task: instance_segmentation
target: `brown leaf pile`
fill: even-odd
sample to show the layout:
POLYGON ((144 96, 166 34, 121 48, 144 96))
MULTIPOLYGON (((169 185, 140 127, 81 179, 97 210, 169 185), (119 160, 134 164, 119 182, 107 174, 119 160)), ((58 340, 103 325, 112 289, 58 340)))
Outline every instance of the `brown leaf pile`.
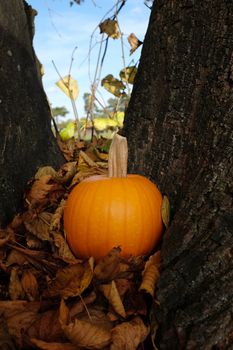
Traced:
POLYGON ((92 257, 85 262, 73 256, 64 236, 62 217, 67 195, 74 186, 88 176, 107 173, 107 165, 96 158, 96 152, 81 149, 77 156, 57 171, 50 167, 40 168, 25 193, 25 210, 14 218, 7 228, 0 229, 0 348, 17 349, 71 350, 92 349, 117 350, 156 349, 155 340, 157 325, 154 311, 156 303, 155 294, 156 286, 159 276, 160 252, 156 253, 147 259, 141 257, 123 258, 118 247, 113 248, 106 257, 95 263, 92 257))

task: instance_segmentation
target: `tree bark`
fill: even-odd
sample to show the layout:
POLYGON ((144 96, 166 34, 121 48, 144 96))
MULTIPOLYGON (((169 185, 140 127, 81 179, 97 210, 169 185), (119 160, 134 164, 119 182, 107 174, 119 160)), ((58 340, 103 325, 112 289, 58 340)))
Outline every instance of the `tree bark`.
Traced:
POLYGON ((35 11, 22 0, 0 1, 0 114, 0 226, 5 225, 12 217, 15 212, 20 208, 23 190, 25 187, 26 183, 35 172, 37 168, 43 165, 49 164, 57 167, 63 162, 63 158, 58 149, 51 130, 51 118, 49 106, 44 92, 38 67, 38 62, 32 46, 32 42, 34 31, 34 20, 35 11))
POLYGON ((172 209, 172 220, 169 228, 165 233, 162 244, 162 269, 158 292, 158 297, 161 305, 158 315, 160 323, 159 349, 233 349, 233 323, 232 319, 233 305, 233 217, 232 206, 233 180, 233 130, 233 2, 226 0, 209 0, 205 1, 189 0, 155 0, 153 7, 136 80, 126 117, 124 132, 128 138, 129 146, 129 168, 131 172, 143 173, 157 183, 162 192, 168 194, 172 209))

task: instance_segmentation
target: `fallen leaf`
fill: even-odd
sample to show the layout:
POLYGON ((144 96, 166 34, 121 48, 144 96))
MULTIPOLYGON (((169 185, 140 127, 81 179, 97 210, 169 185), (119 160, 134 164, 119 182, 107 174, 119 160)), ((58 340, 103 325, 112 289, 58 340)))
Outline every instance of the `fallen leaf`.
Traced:
POLYGON ((45 240, 50 241, 51 239, 49 231, 52 217, 52 214, 48 212, 43 212, 38 214, 35 212, 31 210, 29 210, 23 214, 24 223, 27 230, 38 238, 43 241, 45 240))
POLYGON ((129 266, 120 255, 121 250, 118 246, 118 248, 114 248, 104 257, 100 260, 99 261, 95 267, 94 272, 94 274, 95 278, 101 281, 106 282, 111 281, 114 279, 124 277, 124 275, 128 272, 129 268, 129 266))
POLYGON ((143 293, 138 292, 138 289, 133 281, 130 281, 130 287, 126 292, 124 296, 124 305, 127 317, 128 316, 134 316, 139 315, 146 316, 147 314, 147 306, 143 293))
POLYGON ((116 39, 120 38, 121 34, 119 28, 119 26, 117 20, 106 19, 101 23, 100 24, 99 23, 100 33, 104 33, 108 35, 108 37, 110 37, 114 39, 116 39))
POLYGON ((170 218, 170 205, 168 197, 165 194, 163 197, 162 203, 162 207, 161 211, 162 217, 163 222, 166 228, 169 226, 170 218))
POLYGON ((43 206, 48 203, 48 193, 53 189, 54 185, 50 183, 49 183, 53 176, 49 175, 43 175, 33 183, 33 184, 30 191, 27 196, 27 202, 29 202, 31 207, 42 206, 43 206))
POLYGON ((135 35, 136 34, 132 33, 127 37, 129 38, 127 38, 130 45, 131 46, 130 55, 133 54, 134 51, 141 45, 142 45, 143 42, 138 39, 135 35))
POLYGON ((43 295, 51 297, 60 295, 64 299, 82 294, 82 293, 89 285, 92 279, 93 271, 89 261, 86 262, 74 264, 59 270, 58 271, 54 280, 52 280, 47 291, 43 295))
POLYGON ((121 97, 124 93, 125 86, 122 81, 117 79, 111 74, 110 74, 103 78, 100 85, 104 87, 104 88, 115 96, 117 97, 121 97))
POLYGON ((60 183, 64 184, 70 181, 71 181, 75 174, 77 170, 77 163, 76 161, 74 162, 69 162, 64 164, 59 170, 56 175, 56 181, 60 183))
POLYGON ((37 338, 41 340, 51 342, 61 340, 63 340, 64 337, 62 329, 60 324, 59 317, 59 310, 49 310, 39 315, 39 317, 29 328, 27 332, 27 335, 31 338, 37 338))
POLYGON ((60 314, 59 319, 63 330, 67 338, 74 344, 82 348, 89 349, 102 349, 110 343, 111 335, 108 326, 106 330, 102 325, 102 327, 95 324, 90 321, 80 320, 76 318, 74 322, 70 322, 69 310, 64 301, 62 299, 60 306, 60 314))
POLYGON ((102 349, 110 343, 111 339, 111 335, 110 331, 96 325, 93 325, 91 322, 75 319, 75 321, 66 325, 62 325, 63 330, 67 338, 74 344, 80 347, 87 349, 102 349))
MULTIPOLYGON (((97 167, 96 163, 87 155, 88 154, 82 151, 80 151, 79 156, 79 158, 83 159, 86 162, 89 167, 97 167)), ((80 160, 79 162, 79 167, 80 165, 80 160)))
POLYGON ((69 75, 67 75, 56 82, 56 85, 72 100, 76 100, 78 96, 79 92, 78 82, 69 75))
POLYGON ((23 337, 27 330, 35 321, 38 317, 37 311, 31 310, 24 310, 26 311, 16 313, 11 317, 7 318, 7 322, 9 333, 13 338, 17 345, 17 349, 19 349, 23 348, 23 337))
POLYGON ((34 177, 37 181, 39 179, 43 176, 51 176, 51 178, 54 178, 56 174, 56 170, 53 167, 49 166, 43 166, 45 167, 40 167, 36 173, 34 177))
POLYGON ((43 341, 39 339, 34 338, 30 338, 30 342, 35 345, 40 349, 45 350, 79 350, 79 348, 77 346, 70 343, 65 343, 47 342, 43 341))
POLYGON ((22 286, 19 278, 17 269, 16 268, 12 268, 11 270, 9 286, 9 293, 11 300, 15 300, 23 298, 24 294, 22 286))
POLYGON ((38 284, 36 279, 34 275, 31 271, 25 271, 23 274, 21 281, 21 284, 24 291, 29 301, 34 301, 38 296, 38 284))
POLYGON ((126 316, 125 309, 115 283, 113 280, 110 284, 101 285, 99 288, 103 293, 105 297, 109 302, 112 306, 115 312, 119 314, 121 317, 125 318, 126 316))
POLYGON ((140 286, 139 290, 143 290, 150 294, 153 298, 154 294, 155 288, 159 279, 160 275, 159 269, 160 265, 160 259, 161 255, 159 251, 154 254, 155 255, 150 256, 149 260, 146 262, 144 270, 142 274, 143 278, 142 282, 140 286))
POLYGON ((122 278, 118 278, 120 279, 116 279, 115 282, 118 292, 121 298, 125 295, 126 292, 130 289, 131 285, 131 284, 130 280, 125 278, 124 279, 122 278))
POLYGON ((26 240, 27 244, 27 247, 31 249, 36 249, 38 250, 43 249, 44 245, 43 241, 42 241, 38 238, 32 234, 28 232, 26 232, 25 235, 26 240))
POLYGON ((96 294, 95 292, 91 292, 87 297, 85 297, 81 300, 75 302, 71 307, 69 312, 71 319, 73 318, 82 312, 87 310, 86 309, 87 305, 93 303, 96 299, 96 294))
POLYGON ((137 67, 133 66, 130 66, 125 68, 120 71, 120 76, 122 80, 123 81, 127 82, 131 84, 134 84, 134 80, 137 72, 137 67))
POLYGON ((50 227, 49 226, 50 231, 60 231, 61 227, 61 223, 63 215, 64 209, 66 202, 63 198, 56 210, 52 216, 51 220, 50 227))
POLYGON ((66 241, 62 235, 58 232, 53 232, 50 234, 52 234, 54 242, 54 244, 58 249, 58 256, 63 260, 68 263, 74 261, 76 261, 76 259, 70 249, 66 241))
POLYGON ((0 248, 4 247, 14 236, 14 231, 9 228, 5 228, 7 229, 0 229, 0 248))
POLYGON ((0 349, 5 350, 15 350, 15 347, 10 335, 9 334, 7 324, 5 319, 1 314, 0 317, 0 349))
POLYGON ((149 332, 149 328, 146 327, 140 317, 136 317, 129 322, 124 322, 121 324, 112 329, 112 343, 110 347, 110 350, 135 350, 138 348, 139 344, 143 342, 146 338, 149 332))
POLYGON ((154 350, 158 350, 158 349, 155 343, 155 340, 159 326, 159 323, 156 317, 157 313, 157 308, 158 306, 154 300, 151 309, 149 313, 150 325, 150 334, 151 340, 153 347, 154 350))
POLYGON ((7 258, 6 265, 6 266, 10 266, 16 264, 20 266, 22 266, 27 263, 28 263, 27 259, 26 259, 25 255, 24 255, 20 252, 14 249, 12 249, 9 254, 7 258))

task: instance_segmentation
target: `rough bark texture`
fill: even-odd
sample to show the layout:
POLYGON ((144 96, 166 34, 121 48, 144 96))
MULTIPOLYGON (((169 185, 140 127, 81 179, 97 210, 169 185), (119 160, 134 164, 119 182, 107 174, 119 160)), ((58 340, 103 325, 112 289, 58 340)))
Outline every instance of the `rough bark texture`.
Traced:
POLYGON ((128 136, 129 146, 129 171, 142 173, 153 179, 159 186, 162 192, 168 194, 172 205, 172 222, 164 237, 162 248, 162 271, 158 294, 161 305, 159 317, 161 324, 159 344, 160 349, 233 349, 233 214, 232 210, 233 176, 233 136, 232 132, 233 122, 233 2, 226 0, 209 0, 205 1, 189 0, 155 0, 145 40, 137 78, 128 110, 124 132, 128 136))
POLYGON ((50 124, 50 111, 42 85, 38 69, 38 63, 32 45, 33 31, 34 33, 33 20, 34 12, 28 5, 21 0, 9 0, 5 1, 0 1, 0 226, 5 224, 19 208, 23 190, 27 181, 35 172, 38 167, 45 164, 57 166, 64 160, 59 152, 52 134, 50 124))

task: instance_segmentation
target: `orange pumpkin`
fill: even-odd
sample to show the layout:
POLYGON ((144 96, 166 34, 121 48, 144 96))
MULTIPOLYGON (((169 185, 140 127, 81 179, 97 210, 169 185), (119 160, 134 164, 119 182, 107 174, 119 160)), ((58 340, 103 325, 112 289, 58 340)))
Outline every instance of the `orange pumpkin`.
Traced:
MULTIPOLYGON (((109 252, 114 247, 120 246, 122 250, 122 255, 128 257, 132 255, 144 255, 149 254, 161 238, 162 231, 163 227, 161 215, 162 195, 154 184, 143 176, 137 175, 125 175, 121 177, 109 177, 100 175, 91 177, 84 180, 74 188, 68 197, 64 212, 64 228, 66 233, 68 244, 75 255, 81 258, 86 258, 92 256, 98 260, 109 252)), ((121 155, 121 148, 118 144, 118 151, 121 155)))

